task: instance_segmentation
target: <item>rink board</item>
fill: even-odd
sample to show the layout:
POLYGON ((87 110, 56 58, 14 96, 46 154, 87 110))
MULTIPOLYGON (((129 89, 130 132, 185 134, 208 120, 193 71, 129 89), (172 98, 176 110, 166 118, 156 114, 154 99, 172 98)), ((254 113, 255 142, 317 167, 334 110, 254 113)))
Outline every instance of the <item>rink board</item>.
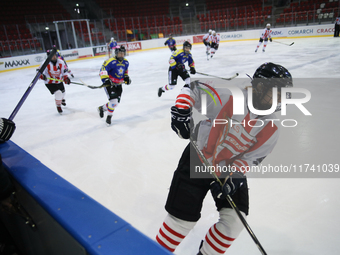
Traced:
MULTIPOLYGON (((115 254, 126 255, 139 254, 152 255, 171 254, 165 249, 130 225, 130 224, 101 205, 90 197, 45 166, 38 160, 11 141, 0 144, 0 153, 2 157, 4 167, 26 192, 63 228, 90 254, 115 254)), ((42 229, 38 224, 44 224, 45 219, 34 219, 33 214, 32 217, 36 224, 38 231, 42 229)), ((44 235, 49 235, 54 238, 54 233, 44 233, 44 235)), ((31 212, 26 208, 29 214, 31 212)))

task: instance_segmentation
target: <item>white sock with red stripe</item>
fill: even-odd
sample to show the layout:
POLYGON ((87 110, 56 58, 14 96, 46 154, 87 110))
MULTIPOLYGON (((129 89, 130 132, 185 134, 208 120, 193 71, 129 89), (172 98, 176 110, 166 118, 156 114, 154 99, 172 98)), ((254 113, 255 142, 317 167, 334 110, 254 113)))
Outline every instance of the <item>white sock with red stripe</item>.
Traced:
POLYGON ((257 46, 257 49, 261 46, 262 42, 259 42, 257 46))
POLYGON ((63 93, 59 90, 58 90, 54 93, 55 97, 55 101, 57 106, 61 106, 62 101, 63 97, 63 93))
MULTIPOLYGON (((220 213, 220 218, 218 222, 211 227, 206 235, 202 248, 200 250, 203 255, 217 255, 224 254, 243 229, 243 224, 239 219, 234 209, 228 208, 222 208, 219 213, 220 213)), ((245 218, 247 216, 242 212, 241 212, 245 218)))
POLYGON ((263 49, 265 49, 267 45, 268 41, 264 41, 263 49))
POLYGON ((168 214, 165 219, 163 224, 159 231, 159 232, 156 237, 156 241, 162 246, 169 250, 169 251, 174 252, 177 247, 181 242, 194 226, 195 226, 196 222, 192 222, 181 220, 169 214, 168 214))

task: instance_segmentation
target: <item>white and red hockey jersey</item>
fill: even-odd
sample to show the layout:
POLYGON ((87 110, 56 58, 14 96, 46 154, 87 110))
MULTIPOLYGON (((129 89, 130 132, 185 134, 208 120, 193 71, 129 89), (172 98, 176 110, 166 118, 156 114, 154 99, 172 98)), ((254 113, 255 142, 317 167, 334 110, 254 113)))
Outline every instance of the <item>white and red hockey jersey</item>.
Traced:
POLYGON ((340 17, 337 17, 335 21, 335 24, 340 25, 340 17))
POLYGON ((210 39, 209 39, 212 43, 219 44, 220 41, 220 37, 217 33, 214 37, 214 35, 210 35, 210 39))
MULTIPOLYGON (((233 97, 229 90, 224 90, 219 94, 222 104, 215 104, 213 100, 207 101, 207 113, 205 116, 209 118, 198 123, 199 127, 197 137, 197 144, 198 146, 212 166, 221 166, 219 167, 229 166, 245 174, 251 166, 256 166, 265 157, 271 152, 277 142, 279 134, 279 126, 270 121, 265 120, 276 119, 275 113, 265 116, 258 116, 249 111, 247 104, 246 90, 244 90, 245 100, 243 115, 233 115, 233 97), (221 122, 215 122, 215 126, 213 120, 228 120, 228 124, 216 124, 221 122)), ((189 87, 184 86, 177 98, 176 103, 176 108, 187 109, 193 107, 201 112, 201 97, 202 89, 207 88, 196 81, 192 81, 189 87)))
POLYGON ((210 34, 208 33, 203 36, 203 41, 208 41, 209 43, 210 38, 209 40, 210 34))
MULTIPOLYGON (((67 78, 69 78, 68 69, 64 61, 58 58, 57 57, 57 61, 55 65, 51 62, 49 63, 43 72, 43 75, 45 75, 47 79, 47 80, 44 81, 46 85, 47 84, 57 84, 61 82, 60 80, 64 80, 67 78), (52 80, 48 78, 56 79, 58 80, 52 80)), ((40 76, 41 79, 43 79, 43 76, 40 76)))
POLYGON ((269 29, 265 28, 262 33, 261 36, 262 39, 269 38, 271 38, 272 30, 273 29, 267 30, 269 29))

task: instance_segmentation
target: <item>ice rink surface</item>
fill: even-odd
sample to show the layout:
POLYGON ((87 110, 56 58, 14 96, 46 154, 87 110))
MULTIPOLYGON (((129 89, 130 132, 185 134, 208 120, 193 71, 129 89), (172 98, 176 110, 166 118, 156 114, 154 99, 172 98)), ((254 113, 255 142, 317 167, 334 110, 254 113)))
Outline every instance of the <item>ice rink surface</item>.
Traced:
MULTIPOLYGON (((11 139, 47 166, 100 203, 126 220, 146 235, 154 239, 166 215, 164 207, 172 176, 182 152, 189 141, 179 139, 170 126, 170 109, 184 82, 179 80, 177 87, 157 98, 157 89, 167 83, 168 62, 170 51, 165 48, 132 53, 127 58, 130 63, 129 73, 133 83, 123 88, 122 100, 113 115, 113 125, 109 128, 98 115, 97 107, 107 102, 106 94, 103 89, 92 89, 76 85, 65 85, 67 105, 62 116, 57 113, 54 99, 40 79, 14 120, 18 128, 11 139)), ((305 116, 294 106, 287 110, 289 115, 300 123, 294 128, 282 128, 278 144, 270 155, 265 159, 264 164, 339 164, 340 124, 339 116, 340 81, 340 38, 318 38, 278 40, 285 43, 296 42, 290 47, 276 43, 268 43, 266 52, 254 52, 258 41, 230 42, 221 43, 214 59, 207 61, 203 44, 193 45, 192 53, 197 71, 224 77, 239 73, 241 78, 246 78, 247 73, 252 76, 257 67, 266 61, 281 64, 291 72, 293 78, 313 78, 314 83, 300 85, 311 92, 312 98, 305 106, 313 116, 305 116)), ((331 255, 340 254, 339 240, 340 236, 340 178, 249 178, 250 214, 247 220, 268 254, 281 255, 331 255)), ((35 74, 35 67, 21 70, 0 73, 0 117, 8 117, 26 90, 35 74)), ((203 208, 201 219, 174 253, 180 255, 197 254, 199 245, 210 226, 219 219, 211 194, 207 194, 203 208)), ((75 76, 74 82, 81 80, 91 85, 100 85, 99 70, 105 58, 101 57, 68 63, 75 76)), ((245 229, 226 254, 248 255, 260 253, 247 232, 245 229)))

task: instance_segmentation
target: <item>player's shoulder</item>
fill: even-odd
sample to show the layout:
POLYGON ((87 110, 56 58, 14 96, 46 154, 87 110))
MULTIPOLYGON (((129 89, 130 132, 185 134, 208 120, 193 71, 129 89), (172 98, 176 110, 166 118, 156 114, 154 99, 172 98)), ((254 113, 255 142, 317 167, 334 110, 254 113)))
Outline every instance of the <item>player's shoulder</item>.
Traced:
POLYGON ((128 64, 129 64, 129 61, 125 58, 124 57, 123 61, 128 64))
POLYGON ((175 57, 179 55, 185 51, 183 49, 179 49, 177 50, 173 53, 173 57, 174 55, 175 57))
POLYGON ((114 57, 109 58, 107 61, 104 62, 104 66, 107 66, 109 64, 115 64, 117 61, 118 60, 114 57))

